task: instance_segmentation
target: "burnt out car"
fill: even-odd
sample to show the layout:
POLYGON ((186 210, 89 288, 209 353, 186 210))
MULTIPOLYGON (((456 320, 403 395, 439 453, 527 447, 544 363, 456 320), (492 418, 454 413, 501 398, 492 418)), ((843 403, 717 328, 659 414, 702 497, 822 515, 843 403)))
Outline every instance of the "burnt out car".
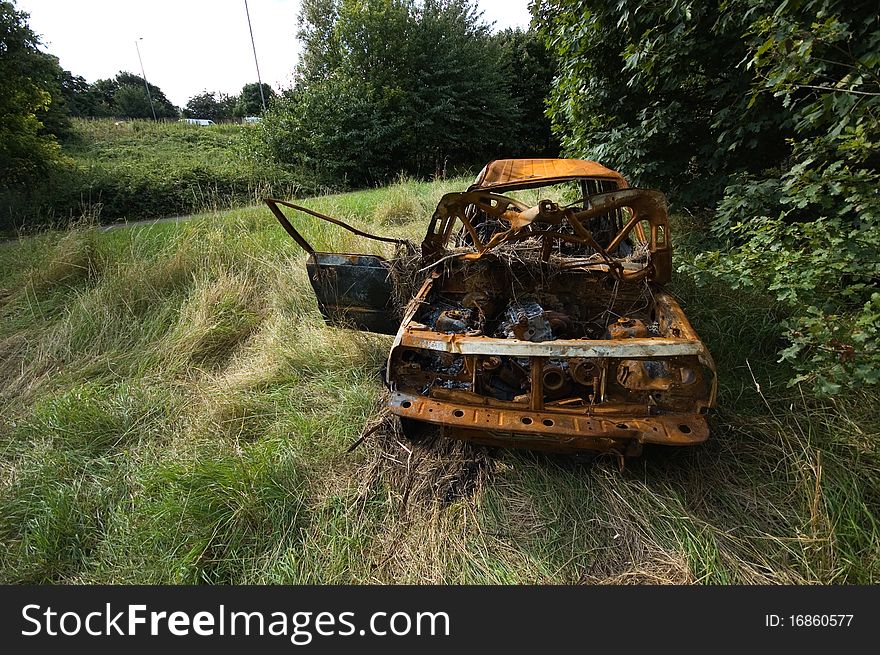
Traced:
POLYGON ((327 323, 394 335, 386 370, 390 410, 410 429, 426 424, 440 425, 447 436, 500 446, 517 446, 561 452, 597 451, 632 457, 641 453, 643 444, 693 445, 708 438, 707 414, 716 399, 716 375, 712 358, 673 297, 663 289, 672 275, 672 245, 665 198, 660 191, 631 188, 620 174, 591 161, 557 159, 493 160, 467 190, 442 196, 420 248, 389 261, 373 255, 315 252, 289 222, 278 205, 299 209, 368 237, 404 245, 403 240, 372 236, 317 212, 276 200, 265 201, 288 232, 309 253, 307 268, 322 313, 327 323), (416 282, 410 301, 396 304, 395 279, 416 282))

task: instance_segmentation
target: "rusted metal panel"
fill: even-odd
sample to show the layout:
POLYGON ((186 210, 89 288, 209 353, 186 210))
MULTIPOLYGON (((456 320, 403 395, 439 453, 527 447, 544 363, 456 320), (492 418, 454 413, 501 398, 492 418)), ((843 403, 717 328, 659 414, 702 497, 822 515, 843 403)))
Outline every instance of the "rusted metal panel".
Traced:
POLYGON ((306 267, 310 281, 315 293, 321 313, 327 323, 341 327, 350 327, 385 334, 396 334, 400 323, 395 318, 392 301, 392 286, 389 279, 389 266, 385 260, 377 256, 367 255, 313 252, 308 257, 306 267))
MULTIPOLYGON (((400 416, 455 428, 488 432, 508 445, 526 445, 537 435, 551 435, 558 438, 563 450, 583 448, 583 444, 606 438, 604 451, 624 448, 632 441, 665 445, 695 445, 708 439, 708 425, 705 415, 690 414, 655 416, 635 416, 622 412, 616 415, 590 415, 583 413, 536 411, 530 408, 518 410, 471 406, 464 403, 446 402, 398 392, 393 395, 390 402, 391 411, 400 416)), ((592 443, 587 449, 596 448, 592 443)))
POLYGON ((661 284, 668 282, 671 276, 671 248, 665 195, 653 190, 623 188, 615 191, 594 194, 584 199, 585 207, 562 206, 546 199, 531 208, 516 199, 481 190, 445 194, 440 200, 422 244, 423 261, 435 264, 453 258, 469 262, 510 245, 531 241, 543 252, 542 261, 549 262, 551 254, 563 243, 580 246, 583 257, 572 256, 567 263, 568 268, 603 271, 622 281, 649 279, 661 284), (638 233, 645 249, 644 263, 628 262, 618 255, 624 242, 631 252, 632 246, 628 239, 633 232, 638 233), (457 222, 461 223, 471 252, 448 252, 457 222), (594 236, 592 228, 603 233, 602 243, 594 236), (628 219, 623 223, 622 209, 627 209, 628 219), (487 225, 493 227, 481 234, 481 229, 487 225), (619 223, 611 229, 608 220, 619 223))
POLYGON ((504 190, 512 187, 521 188, 525 185, 534 186, 543 186, 563 181, 587 178, 592 179, 604 179, 614 182, 620 189, 629 185, 621 174, 592 161, 569 159, 505 159, 492 161, 482 170, 469 190, 482 189, 504 190))
POLYGON ((573 341, 557 340, 537 343, 513 339, 503 340, 487 337, 471 337, 455 334, 446 334, 409 329, 402 334, 401 344, 409 347, 467 355, 504 355, 514 357, 557 357, 566 358, 583 357, 590 358, 621 357, 630 358, 671 357, 702 354, 705 349, 702 344, 683 339, 629 339, 620 343, 580 340, 573 341))
POLYGON ((284 229, 308 254, 306 266, 310 282, 315 293, 321 314, 328 324, 340 327, 348 327, 385 334, 396 334, 399 326, 392 300, 393 287, 389 278, 390 266, 383 258, 372 255, 317 252, 293 226, 279 206, 285 206, 338 226, 360 236, 374 240, 402 245, 408 244, 407 240, 378 236, 362 231, 339 220, 311 209, 280 200, 267 198, 265 202, 284 229))

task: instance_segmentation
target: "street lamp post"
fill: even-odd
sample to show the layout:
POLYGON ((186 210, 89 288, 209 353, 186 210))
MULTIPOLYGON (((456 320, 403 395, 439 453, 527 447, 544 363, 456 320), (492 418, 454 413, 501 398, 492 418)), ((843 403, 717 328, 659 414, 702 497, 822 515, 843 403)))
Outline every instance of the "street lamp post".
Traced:
POLYGON ((155 122, 157 120, 155 111, 149 87, 146 77, 142 60, 139 49, 138 42, 143 37, 139 37, 135 42, 137 52, 141 68, 144 81, 145 87, 148 97, 152 115, 155 122))

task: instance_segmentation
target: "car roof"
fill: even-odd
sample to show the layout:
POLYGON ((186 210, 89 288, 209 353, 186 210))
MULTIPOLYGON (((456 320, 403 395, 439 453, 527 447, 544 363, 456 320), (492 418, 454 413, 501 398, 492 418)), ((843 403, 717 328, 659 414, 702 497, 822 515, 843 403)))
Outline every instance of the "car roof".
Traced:
POLYGON ((469 190, 506 190, 532 188, 581 178, 604 179, 615 182, 618 188, 626 188, 628 184, 621 174, 594 161, 571 159, 502 159, 489 162, 479 174, 469 190))

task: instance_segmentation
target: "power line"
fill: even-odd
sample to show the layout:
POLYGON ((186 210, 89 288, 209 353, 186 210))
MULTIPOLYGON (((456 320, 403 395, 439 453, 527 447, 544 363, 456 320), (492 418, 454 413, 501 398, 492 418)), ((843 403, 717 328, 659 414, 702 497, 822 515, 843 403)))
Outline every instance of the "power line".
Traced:
POLYGON ((267 108, 260 73, 259 67, 253 34, 249 13, 247 0, 244 0, 247 18, 250 34, 258 79, 258 83, 263 110, 264 114, 267 108))
POLYGON ((138 44, 138 40, 142 40, 142 37, 139 37, 135 42, 137 52, 141 68, 144 81, 145 87, 148 97, 152 115, 155 122, 157 120, 149 87, 146 77, 142 60, 138 44))

